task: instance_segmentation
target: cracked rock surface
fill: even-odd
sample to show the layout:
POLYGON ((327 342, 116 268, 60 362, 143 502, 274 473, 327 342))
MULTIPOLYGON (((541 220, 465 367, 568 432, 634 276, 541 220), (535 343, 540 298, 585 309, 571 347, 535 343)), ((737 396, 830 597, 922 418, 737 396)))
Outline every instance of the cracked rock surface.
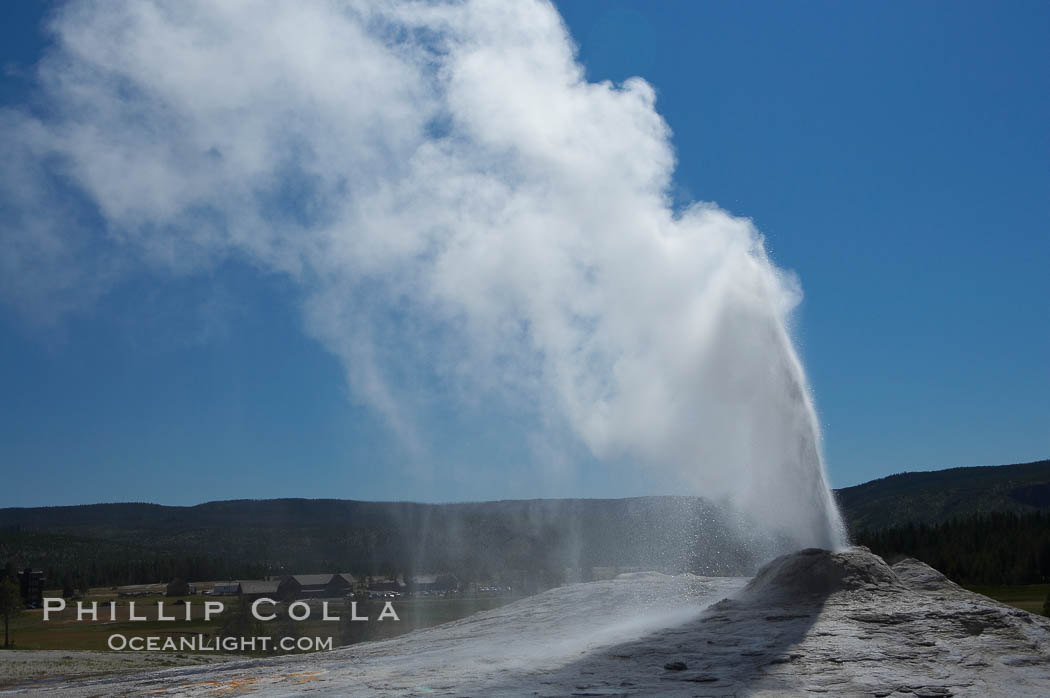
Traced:
POLYGON ((753 579, 631 574, 609 581, 567 586, 456 622, 382 642, 364 644, 330 652, 165 671, 127 678, 48 685, 47 692, 71 695, 207 695, 229 693, 349 695, 556 696, 662 695, 693 696, 816 694, 886 696, 1050 696, 1050 621, 964 590, 917 560, 904 560, 891 567, 864 548, 843 551, 805 550, 770 561, 753 579))

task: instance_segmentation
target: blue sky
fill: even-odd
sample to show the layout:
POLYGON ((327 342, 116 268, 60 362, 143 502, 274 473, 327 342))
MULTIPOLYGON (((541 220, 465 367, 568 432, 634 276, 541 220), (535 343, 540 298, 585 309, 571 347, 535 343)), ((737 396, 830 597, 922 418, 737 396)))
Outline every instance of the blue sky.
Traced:
MULTIPOLYGON (((677 163, 672 190, 676 202, 709 201, 755 221, 777 266, 797 272, 805 295, 791 327, 812 384, 824 434, 827 468, 834 487, 851 485, 894 472, 1034 460, 1050 455, 1050 208, 1048 199, 1050 10, 1045 3, 751 3, 559 2, 590 81, 643 77, 656 89, 656 108, 672 130, 677 163)), ((417 426, 427 456, 409 455, 403 437, 347 385, 341 360, 302 327, 303 292, 282 277, 236 257, 191 274, 129 273, 88 306, 45 324, 32 321, 13 301, 0 306, 0 460, 6 472, 0 507, 132 500, 187 504, 216 499, 290 496, 439 501, 536 496, 619 496, 673 493, 673 488, 624 462, 601 466, 582 448, 566 447, 572 473, 542 482, 531 476, 530 417, 494 404, 430 406, 417 426)), ((0 97, 8 108, 34 103, 33 65, 49 47, 40 25, 44 4, 25 3, 4 9, 0 62, 7 66, 0 97)), ((415 376, 406 375, 397 390, 412 395, 415 376)))

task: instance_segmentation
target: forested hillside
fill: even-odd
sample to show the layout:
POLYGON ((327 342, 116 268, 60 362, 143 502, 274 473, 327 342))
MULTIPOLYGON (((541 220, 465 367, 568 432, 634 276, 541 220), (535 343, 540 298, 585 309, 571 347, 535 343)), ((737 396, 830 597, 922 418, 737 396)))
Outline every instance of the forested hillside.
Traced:
POLYGON ((338 571, 373 574, 451 571, 464 579, 488 577, 526 570, 552 585, 567 577, 566 569, 598 566, 697 571, 710 574, 747 574, 757 565, 757 550, 732 536, 718 509, 695 497, 650 497, 615 500, 533 500, 440 505, 329 500, 276 500, 215 502, 193 507, 168 507, 146 504, 124 504, 0 510, 0 562, 41 567, 52 577, 73 572, 95 586, 160 581, 166 572, 193 579, 258 576, 268 574, 338 571))
MULTIPOLYGON (((251 578, 269 574, 334 571, 376 574, 453 571, 463 579, 495 576, 525 569, 551 584, 566 579, 566 568, 643 568, 711 574, 750 574, 764 553, 733 534, 722 510, 697 497, 645 497, 613 500, 530 500, 450 504, 287 499, 222 501, 184 507, 139 503, 0 509, 0 564, 41 567, 55 584, 71 577, 93 586, 159 582, 176 576, 191 579, 251 578)), ((903 554, 917 557, 965 583, 1026 583, 1046 581, 1050 555, 1050 460, 1024 464, 895 475, 836 492, 854 540, 887 557, 903 554)))
POLYGON ((955 468, 935 471, 902 473, 836 491, 836 496, 851 531, 855 533, 914 524, 937 524, 953 519, 997 512, 1023 514, 1050 510, 1050 459, 1022 464, 955 468))

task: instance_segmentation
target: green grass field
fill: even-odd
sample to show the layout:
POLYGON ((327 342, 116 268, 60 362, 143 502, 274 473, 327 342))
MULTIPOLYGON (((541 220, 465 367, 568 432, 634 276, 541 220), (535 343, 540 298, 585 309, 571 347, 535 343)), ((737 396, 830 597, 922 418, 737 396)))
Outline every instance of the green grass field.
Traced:
POLYGON ((969 590, 987 596, 1003 603, 1037 614, 1042 614, 1043 605, 1050 590, 1050 584, 1031 584, 1033 585, 999 586, 965 586, 969 590))

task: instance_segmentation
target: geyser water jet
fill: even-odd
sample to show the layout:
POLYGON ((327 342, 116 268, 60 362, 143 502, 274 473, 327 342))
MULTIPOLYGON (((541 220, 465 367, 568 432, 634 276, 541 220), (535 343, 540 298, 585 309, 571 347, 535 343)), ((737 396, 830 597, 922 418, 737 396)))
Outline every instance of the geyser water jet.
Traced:
POLYGON ((676 209, 669 196, 675 162, 669 128, 656 110, 654 88, 638 77, 619 84, 588 82, 564 24, 549 2, 276 4, 261 12, 250 5, 198 2, 73 3, 55 12, 50 25, 56 41, 38 66, 39 110, 4 109, 0 233, 0 292, 39 319, 78 309, 129 273, 200 274, 232 259, 296 283, 302 292, 306 330, 343 361, 352 393, 381 413, 402 441, 429 448, 416 425, 438 409, 480 412, 476 404, 500 404, 541 436, 566 433, 602 461, 631 462, 656 471, 668 489, 728 501, 761 539, 783 541, 774 547, 842 546, 842 525, 825 482, 817 424, 803 371, 784 327, 801 294, 794 278, 771 263, 753 223, 704 202, 676 209))

